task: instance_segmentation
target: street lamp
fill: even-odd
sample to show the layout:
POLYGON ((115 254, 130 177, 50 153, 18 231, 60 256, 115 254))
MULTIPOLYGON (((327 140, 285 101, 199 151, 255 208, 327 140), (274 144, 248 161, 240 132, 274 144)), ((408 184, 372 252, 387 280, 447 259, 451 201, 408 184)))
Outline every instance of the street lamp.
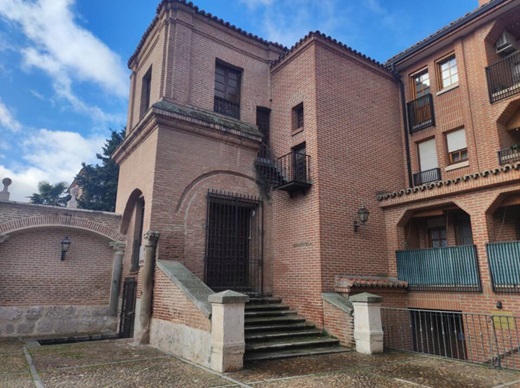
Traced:
POLYGON ((368 219, 370 213, 363 204, 361 206, 357 212, 357 215, 360 221, 360 223, 359 224, 357 220, 354 220, 354 232, 357 232, 359 228, 361 225, 365 225, 368 219))
POLYGON ((69 248, 71 243, 71 242, 67 235, 61 242, 61 261, 64 261, 66 254, 69 248))

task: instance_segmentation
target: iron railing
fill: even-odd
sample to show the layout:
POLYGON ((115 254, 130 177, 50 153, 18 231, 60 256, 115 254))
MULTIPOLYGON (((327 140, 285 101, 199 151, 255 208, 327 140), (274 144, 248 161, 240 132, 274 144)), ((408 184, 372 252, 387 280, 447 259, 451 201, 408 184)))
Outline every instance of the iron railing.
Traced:
POLYGON ((492 283, 494 292, 519 293, 520 291, 520 241, 511 241, 509 242, 498 242, 486 244, 486 248, 492 283))
POLYGON ((410 134, 414 133, 431 126, 435 126, 435 119, 433 99, 431 92, 407 104, 408 112, 409 128, 410 134))
POLYGON ((262 201, 255 197, 210 190, 208 193, 206 231, 205 270, 204 276, 206 284, 216 292, 229 289, 253 295, 261 295, 263 288, 262 268, 263 264, 263 222, 262 201))
POLYGON ((235 103, 225 99, 215 96, 214 97, 214 111, 218 113, 238 119, 240 119, 240 104, 235 103))
POLYGON ((514 145, 514 146, 504 149, 498 151, 498 154, 499 164, 502 165, 515 162, 520 161, 520 145, 514 145))
POLYGON ((422 171, 418 173, 413 174, 413 176, 414 186, 418 186, 426 183, 433 182, 437 181, 441 179, 441 173, 440 168, 435 168, 428 170, 422 171))
POLYGON ((278 166, 278 160, 268 145, 262 142, 257 157, 255 161, 255 165, 257 173, 259 180, 269 187, 276 187, 284 183, 284 178, 278 166))
POLYGON ((384 348, 434 355, 473 363, 486 364, 497 368, 520 369, 520 337, 519 333, 520 325, 520 317, 515 317, 511 315, 465 313, 453 311, 425 310, 398 308, 382 307, 381 314, 384 336, 384 348))
POLYGON ((277 159, 278 170, 281 174, 283 178, 278 187, 291 183, 301 183, 306 184, 310 183, 311 176, 310 169, 310 156, 305 154, 293 151, 277 159))
POLYGON ((489 98, 491 103, 510 97, 520 92, 520 52, 517 51, 511 55, 486 68, 486 72, 488 85, 489 98))
POLYGON ((481 283, 476 251, 475 245, 464 245, 451 247, 396 251, 398 279, 408 282, 409 290, 463 291, 470 291, 481 292, 481 283))

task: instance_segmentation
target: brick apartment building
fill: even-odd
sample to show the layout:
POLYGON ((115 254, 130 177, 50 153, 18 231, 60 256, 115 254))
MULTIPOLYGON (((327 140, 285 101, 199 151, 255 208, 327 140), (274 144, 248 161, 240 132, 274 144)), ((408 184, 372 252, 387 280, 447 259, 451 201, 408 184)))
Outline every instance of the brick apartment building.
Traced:
MULTIPOLYGON (((497 310, 520 316, 520 196, 520 51, 520 0, 481 1, 477 9, 382 64, 318 32, 309 33, 290 49, 247 33, 181 0, 163 0, 128 65, 132 71, 126 139, 113 156, 121 168, 116 212, 123 214, 122 229, 129 241, 125 259, 126 277, 138 277, 143 231, 160 231, 157 260, 179 262, 215 291, 230 289, 254 295, 276 295, 314 324, 334 334, 342 330, 333 306, 322 296, 332 291, 348 296, 366 290, 383 296, 386 306, 479 313, 497 310), (367 223, 359 219, 365 210, 370 211, 367 223)), ((168 277, 157 269, 153 319, 194 325, 198 315, 184 313, 175 306, 178 294, 165 292, 168 277)))

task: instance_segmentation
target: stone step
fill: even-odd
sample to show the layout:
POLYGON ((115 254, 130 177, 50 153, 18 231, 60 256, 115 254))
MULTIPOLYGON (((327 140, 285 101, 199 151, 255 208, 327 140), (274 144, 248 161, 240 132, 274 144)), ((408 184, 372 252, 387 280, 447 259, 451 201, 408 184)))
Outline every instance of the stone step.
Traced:
POLYGON ((285 358, 307 356, 319 355, 328 354, 349 352, 351 350, 344 347, 337 345, 339 346, 331 346, 311 348, 298 348, 286 350, 275 351, 259 352, 255 352, 245 353, 244 357, 244 361, 249 362, 263 360, 269 360, 285 358))
POLYGON ((290 323, 301 323, 305 322, 305 318, 298 316, 275 316, 269 317, 252 318, 247 317, 245 320, 245 326, 258 325, 265 324, 270 325, 281 323, 279 324, 290 323))
POLYGON ((246 312, 251 311, 255 311, 274 310, 288 310, 290 307, 286 305, 280 304, 246 304, 245 306, 245 310, 246 312))
POLYGON ((318 336, 322 334, 321 330, 313 329, 301 329, 299 330, 270 331, 251 332, 245 333, 245 340, 249 342, 250 341, 264 341, 272 339, 291 338, 307 336, 318 336))
POLYGON ((313 329, 315 328, 315 325, 307 323, 295 323, 271 324, 263 322, 255 325, 249 325, 245 326, 245 331, 246 333, 262 331, 272 331, 289 330, 293 331, 313 329))
POLYGON ((247 305, 256 304, 279 304, 282 302, 282 298, 276 297, 251 297, 248 303, 246 303, 246 308, 248 306, 247 305))
POLYGON ((278 310, 270 311, 272 310, 269 310, 265 311, 246 311, 245 314, 245 318, 247 322, 249 318, 256 317, 272 317, 277 316, 281 317, 286 316, 293 316, 297 315, 297 312, 292 310, 278 310))
POLYGON ((283 339, 277 339, 266 341, 259 343, 246 343, 246 352, 265 351, 274 351, 287 350, 295 348, 303 348, 322 347, 335 345, 339 345, 339 340, 329 337, 316 336, 312 337, 295 338, 283 339))

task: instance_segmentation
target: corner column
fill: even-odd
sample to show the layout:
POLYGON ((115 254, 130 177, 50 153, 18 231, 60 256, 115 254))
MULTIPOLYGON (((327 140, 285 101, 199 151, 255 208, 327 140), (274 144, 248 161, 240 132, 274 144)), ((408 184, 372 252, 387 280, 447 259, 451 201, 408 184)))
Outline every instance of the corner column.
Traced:
POLYGON ((145 243, 144 262, 142 268, 142 287, 140 311, 139 315, 140 325, 140 331, 135 337, 135 343, 139 345, 149 344, 150 340, 150 329, 153 298, 152 299, 153 289, 153 281, 155 262, 155 258, 157 243, 161 234, 156 231, 149 231, 144 235, 145 243))
POLYGON ((244 321, 244 316, 245 304, 250 298, 246 295, 229 290, 220 293, 209 295, 208 300, 212 305, 211 330, 211 356, 210 365, 212 369, 218 372, 227 372, 241 370, 243 367, 243 359, 245 350, 244 321))
POLYGON ((354 337, 356 345, 356 351, 365 354, 383 353, 383 334, 381 316, 381 307, 382 297, 368 293, 362 293, 351 297, 348 300, 353 304, 354 310, 354 337))
POLYGON ((114 241, 109 244, 114 250, 113 266, 111 287, 110 298, 109 307, 110 305, 110 314, 116 317, 119 303, 119 296, 121 285, 122 263, 125 250, 126 242, 114 241))

